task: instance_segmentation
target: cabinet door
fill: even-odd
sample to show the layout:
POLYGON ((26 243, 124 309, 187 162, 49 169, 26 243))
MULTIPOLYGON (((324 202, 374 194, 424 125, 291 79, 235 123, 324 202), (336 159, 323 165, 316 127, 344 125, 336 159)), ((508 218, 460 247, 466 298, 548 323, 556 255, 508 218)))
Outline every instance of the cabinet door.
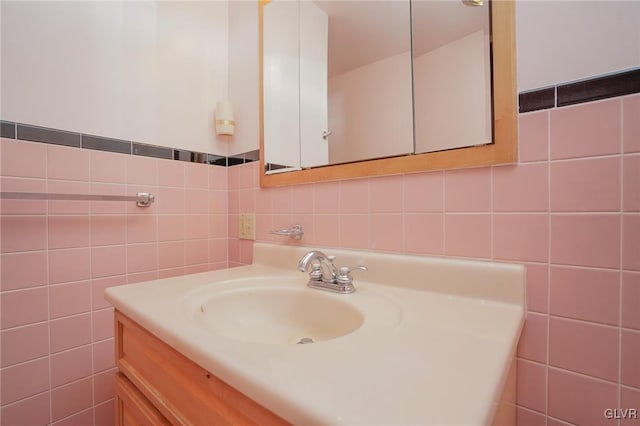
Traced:
POLYGON ((116 350, 117 366, 131 383, 171 424, 182 425, 227 425, 238 426, 242 425, 279 426, 289 424, 282 419, 190 360, 117 310, 115 314, 116 328, 116 350))
POLYGON ((328 125, 328 15, 313 2, 301 1, 299 5, 299 61, 300 137, 300 159, 302 168, 307 167, 323 166, 329 164, 329 151, 328 136, 326 132, 330 131, 328 125))
POLYGON ((117 373, 115 377, 116 409, 116 426, 137 426, 160 425, 170 425, 170 423, 133 385, 122 373, 117 373))

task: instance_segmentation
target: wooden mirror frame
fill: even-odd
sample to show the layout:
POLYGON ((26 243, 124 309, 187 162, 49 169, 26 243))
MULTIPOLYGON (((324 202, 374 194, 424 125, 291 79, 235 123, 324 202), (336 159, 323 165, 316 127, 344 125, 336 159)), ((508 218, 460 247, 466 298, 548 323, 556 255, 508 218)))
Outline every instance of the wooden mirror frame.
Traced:
POLYGON ((271 0, 259 0, 259 47, 260 161, 260 187, 269 187, 328 181, 362 177, 389 175, 435 170, 464 168, 517 162, 517 98, 515 42, 515 9, 514 0, 493 0, 491 13, 492 25, 492 71, 493 99, 493 129, 494 143, 427 153, 402 155, 395 157, 367 160, 357 162, 324 166, 313 168, 267 175, 264 171, 264 119, 263 78, 263 7, 271 0))

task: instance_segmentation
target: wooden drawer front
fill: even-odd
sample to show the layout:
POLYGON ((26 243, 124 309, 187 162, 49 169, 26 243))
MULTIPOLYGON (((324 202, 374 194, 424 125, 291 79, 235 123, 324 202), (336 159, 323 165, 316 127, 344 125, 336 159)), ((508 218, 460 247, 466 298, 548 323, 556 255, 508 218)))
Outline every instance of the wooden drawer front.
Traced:
POLYGON ((121 313, 116 310, 116 346, 118 367, 140 391, 172 424, 189 425, 252 425, 282 425, 287 423, 282 419, 214 376, 151 334, 121 313))
POLYGON ((123 374, 117 373, 115 379, 116 407, 116 426, 170 425, 169 421, 146 399, 123 374))

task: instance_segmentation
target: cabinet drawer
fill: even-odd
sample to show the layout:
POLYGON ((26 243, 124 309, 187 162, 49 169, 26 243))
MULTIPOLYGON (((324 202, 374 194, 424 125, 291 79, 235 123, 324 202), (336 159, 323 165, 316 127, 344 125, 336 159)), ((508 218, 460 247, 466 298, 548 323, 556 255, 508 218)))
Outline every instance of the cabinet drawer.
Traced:
POLYGON ((121 373, 117 373, 115 377, 115 387, 117 410, 116 426, 170 425, 169 421, 165 418, 133 384, 121 373))
POLYGON ((288 423, 219 379, 184 356, 154 336, 117 310, 115 315, 117 364, 120 370, 135 386, 158 410, 171 424, 192 425, 249 425, 253 424, 266 425, 283 425, 288 423))

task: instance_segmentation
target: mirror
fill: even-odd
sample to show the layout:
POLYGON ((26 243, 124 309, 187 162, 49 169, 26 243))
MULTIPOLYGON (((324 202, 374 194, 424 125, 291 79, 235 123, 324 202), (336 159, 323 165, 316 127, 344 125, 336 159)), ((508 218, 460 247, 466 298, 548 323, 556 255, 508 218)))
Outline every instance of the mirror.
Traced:
POLYGON ((297 2, 278 0, 260 2, 261 62, 261 161, 265 171, 261 178, 262 187, 355 177, 513 162, 517 160, 513 4, 509 1, 492 2, 491 6, 469 6, 475 2, 411 0, 367 1, 304 0, 297 2))

